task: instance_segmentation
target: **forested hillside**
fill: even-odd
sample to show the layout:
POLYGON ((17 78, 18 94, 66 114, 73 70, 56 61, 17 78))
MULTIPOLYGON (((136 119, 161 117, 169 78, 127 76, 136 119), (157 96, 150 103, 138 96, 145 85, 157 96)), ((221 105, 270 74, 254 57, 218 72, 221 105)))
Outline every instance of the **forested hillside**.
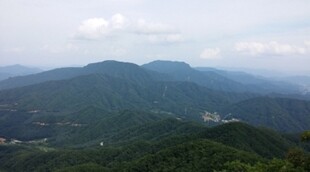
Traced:
POLYGON ((309 167, 309 143, 299 140, 300 132, 310 129, 310 102, 302 98, 298 99, 290 98, 298 95, 284 95, 277 93, 270 95, 250 90, 248 86, 215 73, 208 74, 194 70, 188 64, 177 62, 154 62, 141 67, 135 64, 112 61, 106 61, 87 65, 81 68, 62 68, 22 77, 15 77, 1 82, 0 101, 0 135, 1 139, 0 152, 0 170, 5 171, 84 171, 184 171, 210 169, 220 171, 250 171, 256 169, 262 171, 278 171, 284 167, 293 171, 307 171, 309 167))

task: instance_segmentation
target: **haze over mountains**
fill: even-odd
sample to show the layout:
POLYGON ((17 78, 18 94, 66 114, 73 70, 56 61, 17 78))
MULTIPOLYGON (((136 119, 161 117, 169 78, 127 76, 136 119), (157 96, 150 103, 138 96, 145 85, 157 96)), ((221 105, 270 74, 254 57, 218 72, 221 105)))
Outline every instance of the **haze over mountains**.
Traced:
POLYGON ((236 159, 246 163, 263 162, 265 158, 283 157, 288 149, 293 146, 304 147, 308 149, 307 145, 302 145, 296 138, 296 134, 310 129, 310 105, 309 96, 299 85, 281 81, 275 81, 241 72, 234 72, 219 70, 212 68, 200 68, 196 69, 183 62, 163 61, 155 61, 141 66, 131 63, 112 61, 104 61, 80 67, 60 68, 23 76, 18 76, 0 81, 0 136, 8 140, 9 147, 0 147, 3 151, 2 156, 12 156, 8 158, 0 158, 1 168, 5 170, 12 169, 20 171, 67 169, 68 170, 87 168, 122 170, 126 169, 130 171, 155 169, 162 170, 168 167, 161 158, 165 157, 173 168, 177 168, 177 164, 183 161, 191 162, 183 164, 184 169, 204 168, 221 169, 225 167, 212 162, 209 167, 199 161, 189 160, 188 156, 194 158, 209 156, 215 151, 222 156, 218 157, 212 156, 211 161, 230 162, 236 159), (26 163, 11 153, 29 158, 36 153, 37 157, 26 163), (67 164, 69 159, 74 159, 71 154, 77 154, 76 160, 87 166, 75 166, 81 163, 67 164), (60 164, 53 164, 53 161, 58 162, 60 153, 69 156, 60 164), (117 157, 117 161, 104 160, 99 155, 107 151, 105 158, 117 157), (88 164, 90 159, 88 154, 98 158, 93 164, 88 164), (95 154, 91 149, 99 146, 105 147, 95 154), (85 151, 71 150, 66 153, 58 148, 70 149, 77 148, 85 151), (123 151, 137 151, 127 156, 119 154, 123 151), (172 161, 171 154, 180 154, 176 162, 172 161), (44 165, 38 161, 43 158, 51 164, 44 165), (45 154, 41 153, 40 145, 50 153, 45 154), (10 149, 11 144, 17 141, 18 145, 10 149), (136 148, 140 144, 144 144, 144 149, 136 148), (248 139, 250 134, 256 139, 248 139), (292 135, 279 134, 284 132, 292 135), (199 154, 201 150, 203 155, 199 154))
POLYGON ((163 111, 174 114, 178 117, 203 121, 202 116, 205 112, 218 112, 223 119, 228 114, 233 118, 256 125, 264 126, 283 131, 300 131, 309 129, 309 111, 310 104, 304 100, 307 95, 300 96, 300 100, 289 98, 302 93, 298 85, 283 82, 273 81, 243 73, 222 71, 214 69, 205 69, 201 71, 192 68, 184 62, 156 61, 140 66, 135 64, 113 61, 106 61, 90 64, 84 67, 68 68, 62 68, 24 76, 14 77, 0 82, 0 103, 28 111, 39 109, 42 113, 50 111, 63 112, 72 112, 80 110, 89 106, 93 106, 111 111, 129 109, 137 109, 149 111, 163 111), (291 107, 280 104, 288 101, 291 107), (263 121, 258 120, 264 116, 263 121), (276 98, 277 93, 281 98, 276 98))
POLYGON ((3 80, 8 79, 10 77, 20 76, 32 74, 42 72, 42 70, 38 68, 31 68, 24 66, 16 64, 17 65, 6 66, 0 67, 0 81, 3 80))
MULTIPOLYGON (((291 93, 299 93, 306 90, 305 87, 309 84, 307 80, 300 82, 307 77, 299 76, 303 79, 298 79, 298 77, 287 77, 276 81, 262 77, 248 74, 243 72, 225 71, 212 68, 192 68, 187 64, 183 62, 161 61, 155 61, 141 66, 145 69, 148 69, 148 73, 159 80, 169 80, 193 82, 206 87, 217 90, 239 92, 256 92, 265 93, 276 92, 291 93), (294 81, 301 81, 294 84, 293 84, 294 81), (154 71, 157 73, 152 73, 149 71, 154 71), (167 75, 165 77, 161 74, 167 75)), ((71 78, 76 76, 99 72, 104 73, 108 72, 113 65, 108 66, 108 60, 103 64, 91 64, 82 68, 78 67, 60 68, 44 72, 37 75, 32 75, 25 77, 17 78, 13 78, 0 83, 0 89, 11 88, 28 85, 36 83, 39 83, 50 80, 57 80, 71 78), (99 69, 92 65, 103 67, 103 69, 99 69), (101 65, 106 65, 107 69, 101 65), (104 70, 106 71, 99 71, 104 70)), ((37 73, 39 72, 33 70, 32 73, 28 70, 28 74, 37 73)), ((16 72, 24 70, 23 68, 19 68, 16 72)), ((23 74, 27 74, 26 70, 23 74)), ((111 64, 114 61, 110 61, 111 64)))
POLYGON ((287 1, 279 0, 240 0, 234 1, 194 0, 157 1, 151 0, 58 0, 54 1, 32 0, 0 0, 0 172, 210 172, 310 172, 310 17, 310 0, 287 1))

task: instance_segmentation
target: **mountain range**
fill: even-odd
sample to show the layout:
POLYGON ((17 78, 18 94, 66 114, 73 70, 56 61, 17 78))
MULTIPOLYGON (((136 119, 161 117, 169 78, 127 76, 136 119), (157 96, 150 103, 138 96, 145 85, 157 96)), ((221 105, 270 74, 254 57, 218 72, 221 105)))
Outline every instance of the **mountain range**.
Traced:
MULTIPOLYGON (((283 158, 291 147, 297 147, 309 150, 310 146, 298 140, 299 133, 310 129, 310 102, 305 97, 299 86, 291 83, 275 81, 245 73, 224 71, 211 68, 193 68, 184 62, 156 61, 141 66, 131 63, 112 61, 105 61, 87 65, 83 67, 63 68, 22 76, 13 77, 0 81, 0 137, 6 140, 4 145, 0 145, 0 170, 9 171, 78 171, 82 169, 95 169, 99 171, 150 171, 202 169, 226 170, 230 168, 229 164, 240 163, 248 168, 256 168, 257 163, 265 164, 264 168, 269 168, 270 158, 283 158), (206 158, 204 164, 201 158, 206 158)), ((294 163, 281 160, 277 163, 294 163)), ((303 170, 308 167, 300 166, 303 170)))
POLYGON ((42 72, 42 70, 38 68, 32 68, 16 64, 17 65, 6 66, 0 67, 0 81, 3 80, 8 79, 9 77, 22 76, 37 73, 42 72))

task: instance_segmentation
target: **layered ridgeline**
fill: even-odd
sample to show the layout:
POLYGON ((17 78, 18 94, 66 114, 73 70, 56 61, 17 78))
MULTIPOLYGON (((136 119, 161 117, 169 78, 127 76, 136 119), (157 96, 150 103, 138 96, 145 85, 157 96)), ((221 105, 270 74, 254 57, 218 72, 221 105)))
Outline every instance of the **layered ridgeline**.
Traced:
POLYGON ((282 168, 300 171, 308 171, 309 157, 297 151, 293 152, 293 160, 296 156, 301 159, 302 163, 283 159, 291 147, 310 148, 308 144, 299 142, 299 134, 285 135, 272 130, 261 128, 256 128, 245 123, 272 128, 282 131, 293 132, 299 132, 310 128, 309 123, 310 105, 308 101, 295 99, 270 97, 252 92, 245 83, 241 83, 212 72, 208 75, 195 70, 183 63, 167 63, 168 67, 164 65, 160 71, 132 64, 113 61, 107 61, 88 65, 80 68, 69 68, 57 69, 27 76, 11 78, 0 82, 1 89, 0 94, 0 171, 131 171, 179 171, 198 170, 247 171, 244 169, 260 169, 260 171, 278 171, 282 168), (211 128, 210 125, 228 123, 211 128), (173 69, 169 64, 177 64, 173 69), (281 158, 278 160, 269 160, 272 158, 281 158))
POLYGON ((244 72, 227 71, 210 68, 192 68, 187 64, 183 62, 161 61, 155 61, 141 66, 145 68, 154 71, 161 73, 169 74, 174 80, 180 81, 184 81, 193 82, 211 89, 224 91, 239 92, 252 92, 266 94, 274 92, 287 94, 300 93, 304 91, 304 90, 301 86, 292 84, 292 83, 281 81, 274 81, 263 77, 251 75, 244 72))
POLYGON ((21 76, 33 74, 37 73, 42 72, 42 70, 37 68, 32 68, 20 65, 12 65, 10 66, 6 66, 0 67, 0 81, 3 80, 8 79, 10 77, 21 76))
POLYGON ((284 98, 258 97, 239 102, 228 107, 222 110, 224 114, 229 113, 230 117, 239 118, 251 124, 258 126, 264 126, 270 128, 274 128, 281 131, 290 132, 296 131, 309 130, 310 118, 310 102, 301 100, 284 98))
POLYGON ((126 63, 114 61, 105 61, 103 62, 90 64, 84 67, 66 68, 61 68, 26 76, 10 78, 0 82, 0 90, 25 86, 52 80, 58 80, 69 79, 74 77, 96 73, 107 74, 111 76, 124 78, 138 82, 149 80, 151 79, 163 81, 182 81, 193 82, 199 85, 215 90, 230 92, 247 92, 264 93, 264 94, 273 92, 280 93, 297 93, 301 91, 299 86, 283 82, 274 82, 261 77, 254 76, 249 74, 237 72, 225 71, 209 68, 198 68, 199 70, 192 68, 187 64, 183 62, 161 61, 156 61, 140 66, 130 63, 126 63))
MULTIPOLYGON (((206 169, 213 170, 228 170, 233 167, 238 167, 247 172, 246 168, 233 165, 240 163, 251 165, 259 164, 259 168, 278 170, 283 168, 290 169, 295 169, 299 171, 306 171, 306 165, 293 166, 295 165, 289 161, 285 160, 270 161, 271 158, 283 158, 291 147, 300 145, 298 143, 292 142, 276 132, 264 129, 258 129, 242 123, 233 123, 221 125, 210 129, 198 124, 193 123, 170 118, 157 121, 143 123, 127 128, 120 122, 121 126, 117 126, 118 122, 123 120, 122 117, 113 124, 109 123, 110 133, 114 130, 114 137, 103 136, 98 140, 96 145, 90 148, 76 149, 66 149, 54 147, 48 147, 47 143, 24 143, 12 145, 0 146, 0 169, 11 171, 53 171, 57 170, 64 171, 94 170, 101 171, 170 171, 183 170, 187 171, 191 170, 202 171, 206 169)), ((309 163, 309 157, 304 156, 305 162, 309 163)), ((131 117, 126 123, 132 123, 131 117)), ((79 135, 81 139, 84 137, 82 133, 79 135)), ((147 116, 153 116, 149 114, 144 114, 147 116)), ((104 134, 104 129, 100 130, 104 134)), ((234 171, 240 171, 239 168, 234 171)))
POLYGON ((6 80, 0 82, 0 89, 6 89, 20 87, 40 83, 47 81, 68 79, 79 76, 97 73, 105 74, 109 74, 111 76, 129 79, 130 81, 144 82, 150 79, 151 75, 147 71, 143 70, 137 65, 131 63, 127 63, 112 61, 104 61, 106 62, 96 63, 90 64, 84 67, 75 67, 61 68, 43 72, 41 73, 26 76, 16 77, 10 78, 6 80))
MULTIPOLYGON (((76 68, 58 69, 24 77, 13 78, 2 82, 7 84, 7 81, 26 84, 24 81, 31 85, 0 91, 0 108, 1 112, 0 125, 0 135, 9 138, 15 138, 23 140, 29 140, 59 136, 55 143, 63 143, 60 138, 66 138, 60 133, 69 133, 81 128, 86 130, 80 132, 86 136, 99 130, 94 126, 103 126, 96 122, 104 121, 110 116, 126 109, 142 111, 185 120, 192 120, 208 124, 217 124, 234 121, 240 121, 259 126, 263 126, 286 132, 297 132, 309 129, 310 102, 295 99, 257 98, 261 95, 250 93, 237 93, 212 90, 192 82, 175 81, 169 72, 161 73, 149 71, 134 64, 111 61, 107 61, 88 65, 82 68, 76 68), (67 76, 67 79, 60 79, 67 76)), ((72 142, 82 144, 72 137, 72 142)), ((96 138, 95 134, 87 140, 96 138)), ((113 117, 110 122, 113 123, 113 117)))
MULTIPOLYGON (((104 109, 108 112, 119 111, 127 109, 133 109, 151 112, 172 114, 174 117, 213 124, 234 121, 241 121, 260 126, 264 126, 276 129, 282 131, 293 132, 305 130, 310 128, 310 124, 306 119, 310 119, 309 104, 307 101, 291 99, 283 99, 294 103, 287 109, 286 105, 280 106, 269 103, 258 103, 256 97, 260 97, 261 94, 245 92, 247 86, 214 73, 207 75, 191 68, 187 64, 179 62, 166 62, 158 61, 145 65, 141 67, 135 64, 112 61, 105 61, 105 62, 90 64, 81 68, 69 68, 57 69, 27 76, 11 78, 0 82, 0 86, 5 90, 0 91, 0 97, 1 123, 5 124, 7 118, 17 125, 10 125, 11 128, 17 128, 39 122, 50 123, 50 122, 39 119, 44 116, 52 116, 61 115, 66 116, 92 106, 98 108, 104 109), (22 114, 18 120, 15 119, 16 114, 22 114), (247 102, 253 105, 251 106, 246 105, 247 102), (243 93, 239 92, 243 89, 243 93), (209 89, 213 88, 217 90, 209 89)), ((0 125, 3 132, 7 125, 0 125)), ((269 100, 275 99, 267 98, 269 100)))
MULTIPOLYGON (((20 139, 27 140, 50 137, 53 134, 57 134, 56 130, 63 127, 70 130, 74 125, 78 128, 91 127, 95 127, 94 122, 105 120, 105 117, 110 114, 117 114, 121 111, 126 109, 150 112, 187 120, 194 120, 199 122, 203 122, 202 114, 206 111, 217 111, 227 106, 254 96, 249 94, 224 93, 210 90, 192 83, 174 82, 153 82, 143 85, 106 75, 97 74, 93 74, 66 80, 54 81, 49 81, 44 83, 8 90, 0 91, 1 112, 0 127, 0 135, 20 139)), ((90 128, 90 134, 92 130, 96 131, 96 128, 90 128)))
POLYGON ((205 73, 209 73, 212 72, 217 73, 217 74, 239 83, 247 85, 249 87, 253 87, 259 90, 255 90, 261 93, 282 93, 286 94, 291 93, 289 94, 300 93, 307 93, 304 91, 307 91, 304 85, 300 84, 300 82, 291 82, 285 78, 268 78, 260 76, 249 74, 245 72, 237 71, 229 71, 221 70, 213 68, 201 67, 197 67, 199 68, 194 68, 205 73))

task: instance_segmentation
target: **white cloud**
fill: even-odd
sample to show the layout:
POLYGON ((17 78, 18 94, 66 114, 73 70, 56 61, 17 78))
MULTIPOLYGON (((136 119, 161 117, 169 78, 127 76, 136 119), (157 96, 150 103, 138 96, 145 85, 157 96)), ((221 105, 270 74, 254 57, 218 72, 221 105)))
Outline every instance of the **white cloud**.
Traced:
POLYGON ((120 14, 116 14, 111 17, 110 21, 103 18, 91 18, 86 20, 81 23, 73 37, 76 39, 82 39, 99 40, 107 36, 112 35, 124 36, 124 34, 128 34, 132 35, 137 36, 151 43, 174 43, 183 41, 183 36, 178 32, 172 26, 160 23, 148 22, 143 19, 135 20, 129 20, 124 16, 120 14))
POLYGON ((219 48, 206 48, 206 50, 205 48, 201 54, 200 53, 200 58, 205 59, 217 59, 221 57, 219 56, 221 51, 220 50, 219 48))
POLYGON ((76 33, 74 34, 74 38, 81 39, 89 39, 96 40, 108 35, 114 32, 115 31, 120 30, 125 28, 127 23, 127 19, 122 15, 120 14, 116 14, 112 16, 110 20, 107 20, 103 18, 91 18, 84 21, 81 24, 78 28, 76 33))
POLYGON ((112 16, 110 23, 111 21, 111 27, 114 29, 122 29, 126 26, 127 20, 123 15, 119 14, 114 14, 116 15, 112 16))
POLYGON ((90 18, 92 19, 88 19, 82 22, 78 29, 77 33, 75 35, 76 38, 93 39, 97 39, 106 34, 109 32, 109 22, 106 20, 102 18, 90 18))
POLYGON ((287 44, 281 44, 275 41, 273 41, 271 42, 264 43, 260 42, 242 42, 236 43, 234 49, 238 52, 251 55, 256 56, 267 54, 276 55, 300 55, 305 54, 307 49, 304 47, 295 45, 287 44))
POLYGON ((156 23, 146 22, 145 20, 141 19, 134 24, 136 26, 134 26, 135 31, 140 34, 165 34, 174 33, 175 31, 176 30, 172 27, 171 26, 160 23, 156 23))

